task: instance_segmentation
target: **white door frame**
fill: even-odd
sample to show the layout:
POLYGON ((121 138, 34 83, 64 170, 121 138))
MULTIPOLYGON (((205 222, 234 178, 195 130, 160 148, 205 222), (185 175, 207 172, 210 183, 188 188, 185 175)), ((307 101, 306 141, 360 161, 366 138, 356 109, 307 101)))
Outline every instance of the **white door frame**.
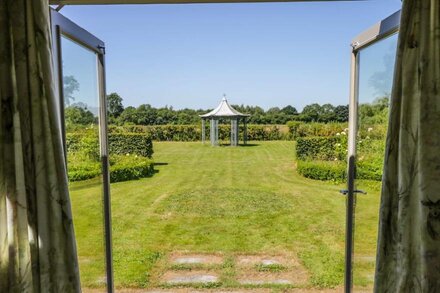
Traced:
POLYGON ((356 135, 358 131, 358 110, 359 78, 359 64, 360 59, 359 52, 363 49, 376 43, 398 32, 400 23, 401 11, 399 10, 383 20, 377 23, 354 38, 352 42, 350 83, 349 108, 349 125, 348 142, 347 175, 347 189, 342 192, 347 195, 346 212, 346 235, 345 258, 345 272, 344 285, 346 293, 351 293, 353 285, 352 279, 353 273, 353 257, 354 235, 355 208, 356 200, 356 193, 363 192, 355 189, 356 169, 356 135))

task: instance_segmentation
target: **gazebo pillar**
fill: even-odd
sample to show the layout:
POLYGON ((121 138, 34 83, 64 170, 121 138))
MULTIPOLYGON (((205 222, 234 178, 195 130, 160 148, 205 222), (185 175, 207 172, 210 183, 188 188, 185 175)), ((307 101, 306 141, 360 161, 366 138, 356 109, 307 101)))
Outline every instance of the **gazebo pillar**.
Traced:
POLYGON ((205 141, 205 119, 202 119, 202 142, 204 145, 205 141))
POLYGON ((248 118, 244 117, 244 127, 243 140, 245 146, 247 143, 247 119, 248 118))
POLYGON ((231 146, 237 146, 238 144, 238 118, 232 118, 231 121, 231 137, 230 142, 231 140, 231 146))
POLYGON ((217 146, 218 144, 218 120, 213 118, 211 120, 210 128, 211 126, 210 131, 211 145, 213 146, 217 146))

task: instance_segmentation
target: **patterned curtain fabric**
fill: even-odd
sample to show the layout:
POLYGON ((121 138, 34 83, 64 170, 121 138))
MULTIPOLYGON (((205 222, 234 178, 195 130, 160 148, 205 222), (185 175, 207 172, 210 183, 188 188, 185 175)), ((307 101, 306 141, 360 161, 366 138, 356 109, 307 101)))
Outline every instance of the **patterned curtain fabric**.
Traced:
POLYGON ((63 149, 55 101, 52 71, 49 8, 47 0, 0 0, 0 7, 0 292, 79 292, 80 288, 75 239, 72 222, 63 149))
POLYGON ((440 0, 404 0, 403 4, 401 24, 391 104, 381 203, 377 262, 375 281, 375 292, 440 292, 440 0))

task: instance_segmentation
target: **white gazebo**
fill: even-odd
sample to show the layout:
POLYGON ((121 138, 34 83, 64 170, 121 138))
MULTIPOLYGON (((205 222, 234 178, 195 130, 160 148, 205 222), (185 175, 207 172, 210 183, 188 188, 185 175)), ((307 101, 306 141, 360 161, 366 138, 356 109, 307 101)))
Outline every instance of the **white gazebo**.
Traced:
POLYGON ((251 115, 241 113, 233 108, 228 102, 225 95, 220 103, 215 109, 208 113, 201 115, 200 116, 202 120, 202 142, 205 143, 205 124, 206 120, 210 119, 210 137, 211 145, 216 146, 218 145, 218 123, 220 119, 231 119, 231 146, 237 146, 239 142, 239 121, 242 120, 244 124, 243 143, 246 144, 247 142, 247 123, 246 119, 251 115))

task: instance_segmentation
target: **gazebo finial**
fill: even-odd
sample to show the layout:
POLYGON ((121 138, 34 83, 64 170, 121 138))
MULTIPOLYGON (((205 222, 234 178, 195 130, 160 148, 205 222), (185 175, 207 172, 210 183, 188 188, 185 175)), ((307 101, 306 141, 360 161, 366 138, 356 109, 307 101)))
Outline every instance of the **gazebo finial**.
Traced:
POLYGON ((223 96, 223 100, 228 100, 226 98, 226 94, 224 92, 223 96))

